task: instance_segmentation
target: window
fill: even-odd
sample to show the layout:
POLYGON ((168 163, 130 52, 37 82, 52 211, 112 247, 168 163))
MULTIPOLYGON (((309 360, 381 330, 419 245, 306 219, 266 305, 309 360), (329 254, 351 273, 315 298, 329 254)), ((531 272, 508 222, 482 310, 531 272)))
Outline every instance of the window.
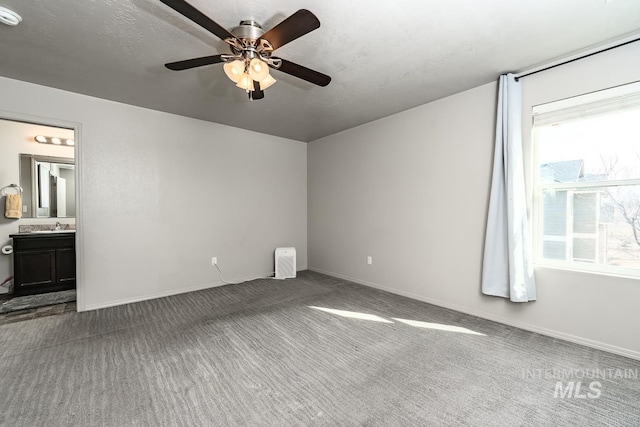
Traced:
POLYGON ((533 141, 535 164, 534 193, 534 251, 536 264, 640 277, 640 82, 574 98, 534 107, 533 141))

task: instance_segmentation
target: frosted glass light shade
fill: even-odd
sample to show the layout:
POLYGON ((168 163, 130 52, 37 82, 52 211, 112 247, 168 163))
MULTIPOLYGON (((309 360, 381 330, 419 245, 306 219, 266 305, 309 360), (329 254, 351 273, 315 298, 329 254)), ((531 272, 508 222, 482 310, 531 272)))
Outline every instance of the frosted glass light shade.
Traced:
POLYGON ((70 138, 50 137, 42 135, 36 135, 34 138, 35 141, 39 143, 46 144, 62 145, 71 146, 75 145, 75 141, 70 138))
POLYGON ((236 86, 240 88, 248 91, 252 91, 253 89, 253 81, 249 74, 248 73, 244 73, 240 78, 237 83, 236 86))
POLYGON ((14 11, 0 5, 0 22, 10 26, 16 26, 22 21, 22 17, 14 11))
POLYGON ((269 74, 266 78, 259 82, 260 86, 260 90, 265 90, 269 87, 276 83, 277 80, 275 79, 270 75, 269 74))
POLYGON ((249 69, 249 73, 252 79, 256 81, 260 82, 266 78, 269 74, 269 68, 267 64, 261 60, 257 58, 253 58, 250 63, 249 69))
POLYGON ((233 60, 235 61, 229 62, 224 64, 223 68, 228 78, 234 82, 234 83, 238 83, 243 74, 245 69, 245 65, 242 61, 238 60, 233 60))

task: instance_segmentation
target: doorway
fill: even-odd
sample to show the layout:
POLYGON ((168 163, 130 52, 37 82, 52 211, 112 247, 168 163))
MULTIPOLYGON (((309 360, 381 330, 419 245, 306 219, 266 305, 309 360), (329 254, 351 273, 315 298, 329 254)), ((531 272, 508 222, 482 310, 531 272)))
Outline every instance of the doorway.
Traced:
MULTIPOLYGON (((73 237, 75 244, 76 302, 66 301, 55 306, 27 308, 10 316, 18 320, 56 314, 67 311, 83 311, 82 252, 81 202, 80 161, 80 124, 76 123, 15 113, 0 112, 0 136, 2 140, 0 147, 0 188, 7 187, 0 198, 0 203, 3 213, 0 217, 0 247, 12 246, 13 240, 9 236, 14 234, 57 229, 68 231, 75 230, 73 237), (19 218, 5 218, 6 194, 17 192, 22 194, 19 218)), ((0 254, 0 283, 5 283, 0 291, 6 290, 6 284, 12 284, 14 277, 14 254, 0 254)), ((0 292, 0 302, 13 298, 0 292)), ((36 301, 36 305, 43 303, 36 301)))

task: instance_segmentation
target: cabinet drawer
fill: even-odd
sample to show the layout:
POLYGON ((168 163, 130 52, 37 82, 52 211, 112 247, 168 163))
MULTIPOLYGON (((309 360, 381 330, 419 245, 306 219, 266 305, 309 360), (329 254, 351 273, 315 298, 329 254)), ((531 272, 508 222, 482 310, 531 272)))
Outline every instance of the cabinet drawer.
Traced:
POLYGON ((14 237, 13 240, 14 252, 24 250, 48 249, 67 248, 75 248, 75 236, 67 236, 63 237, 56 237, 34 238, 18 238, 14 237))

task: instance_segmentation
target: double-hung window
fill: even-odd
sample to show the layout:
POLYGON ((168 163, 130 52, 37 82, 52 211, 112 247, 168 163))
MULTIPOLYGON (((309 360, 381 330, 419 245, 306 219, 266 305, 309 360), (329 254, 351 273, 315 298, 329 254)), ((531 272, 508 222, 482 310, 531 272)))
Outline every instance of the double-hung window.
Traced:
POLYGON ((534 182, 534 251, 536 264, 640 277, 640 83, 635 83, 535 107, 533 112, 534 182))

